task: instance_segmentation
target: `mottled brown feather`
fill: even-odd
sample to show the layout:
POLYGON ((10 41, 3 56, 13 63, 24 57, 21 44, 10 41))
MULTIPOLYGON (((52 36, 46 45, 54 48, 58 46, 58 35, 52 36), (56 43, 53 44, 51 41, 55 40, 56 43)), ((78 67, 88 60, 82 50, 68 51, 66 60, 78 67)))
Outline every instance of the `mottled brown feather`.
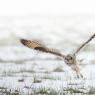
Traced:
POLYGON ((46 46, 42 44, 37 41, 33 40, 32 41, 24 39, 22 39, 20 40, 22 44, 30 48, 44 52, 49 53, 60 56, 60 57, 64 57, 65 56, 58 51, 54 49, 47 48, 46 46))
POLYGON ((75 51, 74 55, 75 55, 82 49, 91 41, 93 41, 91 40, 95 38, 95 33, 85 42, 75 51))

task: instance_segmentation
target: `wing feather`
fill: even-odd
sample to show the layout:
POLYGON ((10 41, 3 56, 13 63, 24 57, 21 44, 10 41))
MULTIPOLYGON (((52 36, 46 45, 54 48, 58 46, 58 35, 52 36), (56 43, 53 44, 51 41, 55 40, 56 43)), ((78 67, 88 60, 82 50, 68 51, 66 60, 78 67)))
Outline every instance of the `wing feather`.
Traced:
POLYGON ((49 53, 62 57, 63 57, 65 56, 58 51, 54 49, 51 49, 40 43, 38 41, 32 40, 20 39, 22 40, 20 40, 22 44, 26 46, 35 50, 40 50, 38 51, 49 53))
POLYGON ((95 33, 85 42, 75 51, 74 55, 75 55, 82 49, 91 41, 93 41, 91 40, 95 38, 95 33))

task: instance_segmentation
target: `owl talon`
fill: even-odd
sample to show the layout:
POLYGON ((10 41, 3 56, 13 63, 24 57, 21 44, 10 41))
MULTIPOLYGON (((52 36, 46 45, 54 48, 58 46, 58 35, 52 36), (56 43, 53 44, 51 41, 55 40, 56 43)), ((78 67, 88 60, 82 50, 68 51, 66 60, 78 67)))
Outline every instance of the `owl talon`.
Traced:
POLYGON ((76 76, 78 77, 76 78, 83 78, 83 75, 81 74, 76 76))

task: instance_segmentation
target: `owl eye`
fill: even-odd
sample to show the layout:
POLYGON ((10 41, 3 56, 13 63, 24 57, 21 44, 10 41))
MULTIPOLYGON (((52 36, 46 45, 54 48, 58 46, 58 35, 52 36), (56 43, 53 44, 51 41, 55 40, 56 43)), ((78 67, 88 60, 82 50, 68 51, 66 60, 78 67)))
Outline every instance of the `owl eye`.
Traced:
POLYGON ((71 60, 74 58, 70 57, 70 61, 71 60))
POLYGON ((68 60, 66 56, 64 59, 67 60, 68 60))

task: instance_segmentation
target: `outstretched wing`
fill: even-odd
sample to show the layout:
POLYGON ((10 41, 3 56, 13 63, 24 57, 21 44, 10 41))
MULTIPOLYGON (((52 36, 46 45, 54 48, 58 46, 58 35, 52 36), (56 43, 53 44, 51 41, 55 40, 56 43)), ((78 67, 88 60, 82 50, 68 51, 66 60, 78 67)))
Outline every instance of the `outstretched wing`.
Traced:
POLYGON ((75 55, 83 48, 95 37, 95 33, 85 42, 75 51, 74 55, 75 55))
POLYGON ((44 45, 38 42, 38 41, 33 40, 29 41, 31 40, 22 39, 20 40, 22 44, 26 46, 35 50, 38 50, 46 53, 50 53, 61 57, 64 57, 64 55, 57 51, 58 50, 48 48, 44 45))

